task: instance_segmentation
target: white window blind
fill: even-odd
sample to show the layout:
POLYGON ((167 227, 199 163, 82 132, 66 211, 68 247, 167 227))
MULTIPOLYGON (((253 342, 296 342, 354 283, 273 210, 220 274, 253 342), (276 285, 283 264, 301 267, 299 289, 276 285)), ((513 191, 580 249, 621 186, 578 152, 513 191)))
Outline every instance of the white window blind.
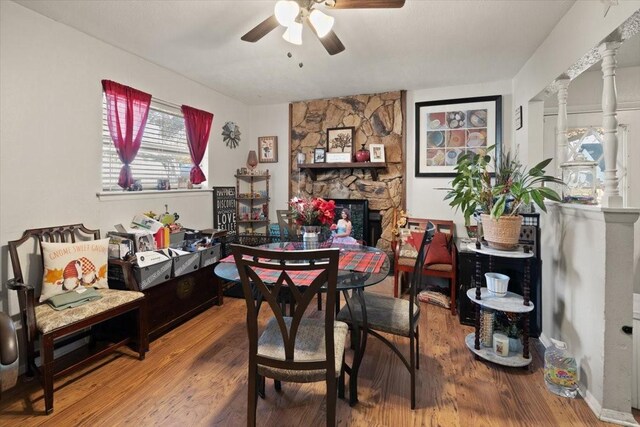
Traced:
MULTIPOLYGON (((185 187, 192 165, 186 138, 186 134, 183 115, 179 109, 167 106, 152 100, 146 125, 140 147, 136 157, 130 165, 134 179, 140 183, 143 190, 157 190, 158 179, 169 179, 171 189, 179 188, 179 180, 185 187)), ((122 191, 118 184, 118 179, 122 164, 117 154, 108 129, 105 97, 103 95, 102 158, 102 191, 122 191)))

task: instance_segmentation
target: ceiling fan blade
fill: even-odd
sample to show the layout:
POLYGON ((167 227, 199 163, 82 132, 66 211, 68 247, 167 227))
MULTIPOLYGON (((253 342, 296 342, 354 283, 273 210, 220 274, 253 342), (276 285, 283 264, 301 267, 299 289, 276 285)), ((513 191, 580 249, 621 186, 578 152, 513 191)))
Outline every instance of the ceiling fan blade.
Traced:
POLYGON ((279 26, 279 24, 275 16, 273 15, 263 21, 240 38, 241 40, 249 42, 256 42, 274 29, 279 26))
MULTIPOLYGON (((321 38, 317 37, 330 55, 334 55, 339 53, 345 50, 345 47, 337 36, 332 29, 328 34, 321 38)), ((315 34, 317 35, 313 26, 310 26, 315 34)))
POLYGON ((335 5, 330 8, 337 9, 356 9, 389 8, 400 8, 404 6, 406 0, 335 0, 335 5))

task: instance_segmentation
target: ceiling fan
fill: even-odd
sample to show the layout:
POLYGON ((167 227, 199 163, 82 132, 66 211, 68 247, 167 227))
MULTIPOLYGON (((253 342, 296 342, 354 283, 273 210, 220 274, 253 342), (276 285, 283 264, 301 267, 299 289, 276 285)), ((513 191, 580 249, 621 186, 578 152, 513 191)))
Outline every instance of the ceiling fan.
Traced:
POLYGON ((280 0, 276 2, 273 14, 241 37, 241 41, 256 42, 280 25, 288 28, 282 36, 286 41, 298 45, 302 44, 302 35, 303 23, 306 22, 330 55, 334 55, 343 51, 345 47, 332 29, 333 24, 335 19, 316 7, 322 4, 330 9, 354 9, 377 8, 401 8, 406 0, 280 0))

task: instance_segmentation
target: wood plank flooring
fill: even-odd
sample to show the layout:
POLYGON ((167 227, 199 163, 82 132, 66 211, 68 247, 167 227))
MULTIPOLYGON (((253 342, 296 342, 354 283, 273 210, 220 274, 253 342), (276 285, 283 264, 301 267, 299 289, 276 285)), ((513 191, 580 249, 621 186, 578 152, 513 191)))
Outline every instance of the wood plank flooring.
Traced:
MULTIPOLYGON (((210 309, 151 343, 150 351, 144 361, 137 361, 134 352, 128 350, 97 363, 78 374, 65 377, 55 382, 54 413, 49 416, 43 415, 44 405, 42 389, 36 381, 24 382, 4 395, 0 407, 0 425, 33 426, 44 425, 67 426, 83 425, 100 426, 240 426, 246 424, 246 381, 247 347, 244 300, 225 298, 225 306, 210 309)), ((462 325, 446 309, 424 304, 420 323, 421 349, 417 385, 417 409, 411 412, 409 397, 409 374, 401 363, 387 347, 370 336, 359 379, 359 404, 351 408, 346 400, 337 399, 338 426, 584 426, 607 425, 598 421, 582 399, 564 399, 547 392, 542 378, 542 361, 538 351, 533 351, 534 360, 529 370, 504 368, 476 360, 464 344, 464 337, 473 329, 462 325)), ((284 383, 281 393, 274 391, 272 380, 267 380, 267 397, 258 403, 258 426, 321 426, 325 424, 325 383, 305 384, 284 383)), ((390 293, 392 279, 388 279, 370 291, 390 293)), ((408 340, 398 338, 394 340, 408 355, 408 340)), ((313 303, 310 312, 317 314, 313 303)))

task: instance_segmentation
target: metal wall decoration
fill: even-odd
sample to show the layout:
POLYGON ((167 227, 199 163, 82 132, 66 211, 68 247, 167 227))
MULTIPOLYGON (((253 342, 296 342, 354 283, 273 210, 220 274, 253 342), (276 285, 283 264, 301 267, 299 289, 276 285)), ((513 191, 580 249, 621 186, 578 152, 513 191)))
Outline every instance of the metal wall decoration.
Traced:
POLYGON ((229 121, 224 124, 222 133, 223 139, 226 145, 230 148, 235 148, 239 145, 241 133, 239 128, 233 121, 229 121))

